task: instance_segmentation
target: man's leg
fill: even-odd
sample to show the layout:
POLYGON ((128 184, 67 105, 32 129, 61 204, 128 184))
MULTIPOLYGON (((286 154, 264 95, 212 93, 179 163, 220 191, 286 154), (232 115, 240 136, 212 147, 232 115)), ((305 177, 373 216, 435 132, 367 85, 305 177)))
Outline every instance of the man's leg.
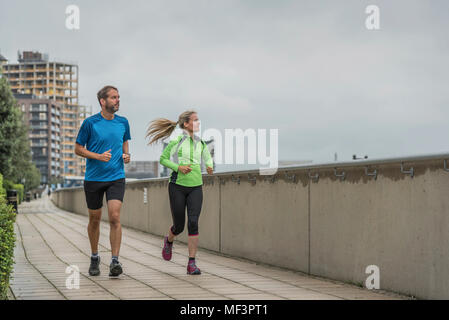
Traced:
POLYGON ((92 252, 92 254, 98 254, 98 245, 100 233, 100 224, 102 211, 102 207, 104 192, 104 184, 100 182, 90 181, 84 181, 84 188, 86 200, 87 205, 89 214, 89 221, 88 225, 87 230, 92 252))
POLYGON ((89 268, 89 275, 94 276, 98 276, 100 273, 100 258, 98 250, 98 246, 100 233, 100 224, 102 211, 101 208, 95 210, 89 209, 89 221, 87 229, 90 243, 91 247, 91 260, 89 268))
POLYGON ((125 191, 125 178, 114 181, 111 181, 106 191, 106 196, 108 207, 108 212, 110 228, 110 241, 112 257, 118 258, 121 243, 122 231, 120 220, 120 211, 121 209, 125 191))
POLYGON ((91 247, 91 250, 92 254, 98 254, 98 247, 100 232, 100 222, 101 220, 102 208, 95 210, 88 209, 89 213, 89 221, 87 229, 90 243, 91 247))
POLYGON ((114 181, 110 182, 110 183, 106 191, 106 197, 108 205, 108 212, 110 227, 110 241, 112 257, 110 265, 110 269, 109 276, 118 276, 123 273, 122 266, 118 259, 121 244, 122 230, 120 222, 120 212, 122 204, 124 198, 125 188, 125 178, 114 181))
POLYGON ((122 230, 120 220, 120 212, 122 204, 121 200, 108 200, 108 211, 110 227, 110 241, 112 256, 114 257, 118 257, 120 249, 122 234, 122 230))
POLYGON ((100 261, 100 257, 98 253, 98 246, 100 234, 100 225, 102 210, 102 206, 104 190, 104 184, 100 182, 88 181, 84 181, 84 188, 86 199, 89 215, 89 222, 87 228, 88 235, 91 247, 92 256, 91 257, 91 261, 89 269, 89 274, 92 276, 96 276, 100 274, 100 268, 99 270, 100 261))

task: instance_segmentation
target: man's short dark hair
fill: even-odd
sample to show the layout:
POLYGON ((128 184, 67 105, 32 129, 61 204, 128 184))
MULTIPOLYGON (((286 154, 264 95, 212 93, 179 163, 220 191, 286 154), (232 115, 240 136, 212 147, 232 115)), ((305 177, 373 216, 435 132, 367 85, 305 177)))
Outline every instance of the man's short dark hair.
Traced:
POLYGON ((97 96, 98 100, 101 106, 100 98, 101 99, 107 100, 105 99, 109 96, 108 95, 109 90, 113 89, 117 91, 119 90, 115 87, 110 85, 108 85, 102 88, 102 89, 98 91, 97 96))

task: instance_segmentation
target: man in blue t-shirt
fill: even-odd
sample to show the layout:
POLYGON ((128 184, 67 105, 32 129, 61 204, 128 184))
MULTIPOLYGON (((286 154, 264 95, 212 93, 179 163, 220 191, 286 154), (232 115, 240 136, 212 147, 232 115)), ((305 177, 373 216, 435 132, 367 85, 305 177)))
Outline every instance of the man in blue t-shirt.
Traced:
POLYGON ((119 276, 122 272, 122 266, 118 259, 122 233, 120 221, 120 213, 125 191, 125 180, 124 163, 130 163, 130 158, 128 140, 131 140, 128 119, 114 114, 119 110, 120 98, 117 88, 110 86, 105 86, 96 94, 102 110, 98 113, 84 120, 77 136, 75 147, 75 154, 87 158, 84 188, 89 215, 88 233, 92 251, 91 262, 89 270, 89 274, 93 276, 100 274, 100 258, 98 254, 98 247, 103 198, 105 192, 107 202, 110 226, 110 238, 112 257, 109 276, 119 276))

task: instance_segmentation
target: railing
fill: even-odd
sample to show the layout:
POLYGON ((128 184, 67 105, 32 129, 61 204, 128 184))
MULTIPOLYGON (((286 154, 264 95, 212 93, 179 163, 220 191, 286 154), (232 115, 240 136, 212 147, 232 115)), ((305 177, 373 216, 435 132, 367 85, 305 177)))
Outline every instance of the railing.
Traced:
MULTIPOLYGON (((342 281, 364 285, 370 275, 367 268, 373 265, 379 269, 380 288, 427 299, 449 299, 449 259, 447 247, 449 240, 449 198, 446 193, 449 188, 448 153, 402 157, 286 166, 279 168, 274 175, 261 175, 259 169, 217 173, 203 176, 203 204, 200 219, 200 246, 218 252, 342 281)), ((172 223, 167 188, 168 178, 154 178, 127 182, 121 217, 123 225, 161 236, 166 234, 172 223)), ((81 214, 88 215, 82 187, 57 190, 52 199, 61 208, 81 214)), ((177 238, 186 243, 187 237, 185 232, 177 238)), ((108 220, 105 212, 102 219, 108 220)))

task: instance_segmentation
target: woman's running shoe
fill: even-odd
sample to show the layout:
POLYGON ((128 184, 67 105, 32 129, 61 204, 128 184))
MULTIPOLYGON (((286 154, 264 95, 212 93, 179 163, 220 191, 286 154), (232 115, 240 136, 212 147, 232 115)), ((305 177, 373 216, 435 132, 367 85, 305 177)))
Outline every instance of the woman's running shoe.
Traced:
POLYGON ((172 256, 172 251, 173 243, 170 244, 168 241, 168 236, 165 236, 164 241, 164 246, 162 250, 162 255, 163 259, 168 261, 171 260, 172 256))
POLYGON ((189 261, 188 265, 187 266, 187 274, 192 275, 197 275, 201 274, 201 272, 199 268, 196 265, 195 261, 189 261))

